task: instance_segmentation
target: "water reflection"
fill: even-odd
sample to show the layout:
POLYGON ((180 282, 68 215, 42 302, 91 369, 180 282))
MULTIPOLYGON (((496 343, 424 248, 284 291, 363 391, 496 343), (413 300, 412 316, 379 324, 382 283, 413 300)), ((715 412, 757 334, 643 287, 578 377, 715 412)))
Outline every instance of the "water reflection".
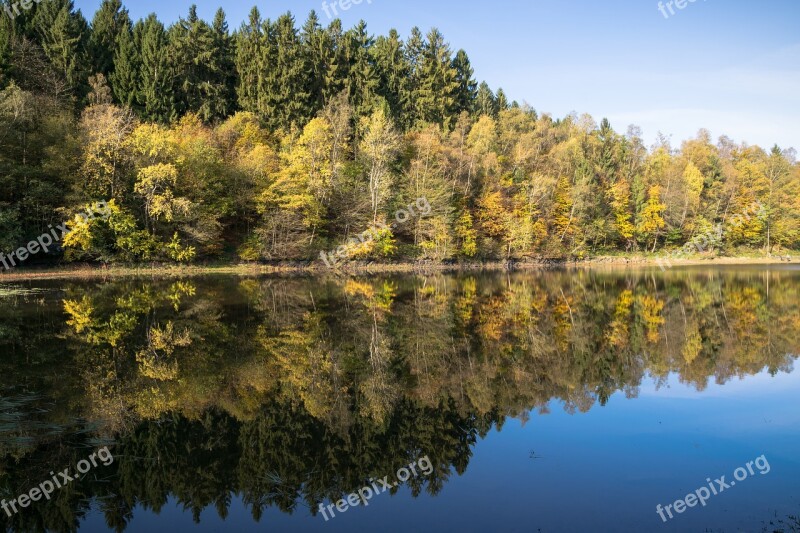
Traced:
POLYGON ((78 462, 89 448, 113 441, 114 462, 13 518, 0 516, 3 525, 19 530, 75 530, 95 499, 112 529, 124 530, 138 505, 157 512, 175 497, 198 518, 210 506, 225 518, 235 493, 258 521, 269 507, 289 513, 315 514, 319 504, 337 499, 427 454, 434 464, 434 475, 409 481, 412 494, 438 494, 451 476, 466 472, 475 443, 511 416, 527 419, 531 410, 546 411, 555 399, 570 412, 587 411, 619 392, 634 398, 641 384, 650 377, 663 384, 671 374, 697 389, 767 370, 774 373, 790 371, 798 350, 800 270, 698 270, 615 274, 592 272, 335 279, 211 279, 172 281, 75 282, 60 286, 41 284, 46 292, 9 291, 0 301, 0 383, 5 397, 0 404, 0 491, 7 500, 48 478, 49 471, 78 462))

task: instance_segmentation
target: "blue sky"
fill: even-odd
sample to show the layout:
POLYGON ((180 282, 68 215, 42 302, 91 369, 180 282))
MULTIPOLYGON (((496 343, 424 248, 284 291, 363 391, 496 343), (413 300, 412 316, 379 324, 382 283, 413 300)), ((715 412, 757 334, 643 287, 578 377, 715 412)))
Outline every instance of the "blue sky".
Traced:
MULTIPOLYGON (((479 80, 487 80, 493 89, 502 86, 511 99, 527 102, 539 111, 560 117, 572 112, 592 114, 596 121, 608 116, 616 130, 624 133, 630 123, 640 126, 648 143, 653 142, 659 130, 672 138, 673 146, 694 135, 701 126, 709 129, 715 138, 724 134, 736 140, 764 146, 800 147, 800 3, 796 0, 695 0, 665 19, 656 0, 494 0, 490 2, 414 0, 365 0, 339 13, 347 28, 364 18, 372 32, 378 35, 396 27, 404 37, 415 24, 424 30, 438 26, 454 49, 463 48, 468 52, 479 80)), ((154 11, 167 24, 186 14, 190 5, 196 2, 200 15, 209 20, 220 5, 226 10, 231 28, 239 26, 254 3, 265 17, 274 18, 290 9, 301 24, 312 8, 327 22, 321 0, 229 0, 224 3, 195 0, 127 0, 126 5, 135 19, 154 11)), ((75 0, 75 4, 90 19, 101 0, 75 0)))

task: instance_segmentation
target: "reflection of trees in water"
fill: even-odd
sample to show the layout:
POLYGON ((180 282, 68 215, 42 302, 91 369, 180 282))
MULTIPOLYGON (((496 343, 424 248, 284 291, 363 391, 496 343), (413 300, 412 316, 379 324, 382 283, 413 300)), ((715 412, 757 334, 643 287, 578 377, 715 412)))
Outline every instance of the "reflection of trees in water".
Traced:
MULTIPOLYGON (((338 434, 298 405, 288 401, 267 403, 253 419, 242 421, 218 409, 210 409, 195 419, 172 413, 142 422, 120 437, 113 448, 116 463, 95 472, 56 494, 56 500, 40 503, 7 521, 0 516, 0 522, 19 530, 74 530, 78 519, 89 511, 88 497, 96 498, 109 526, 122 531, 138 505, 158 513, 175 497, 199 521, 201 511, 212 506, 226 518, 234 494, 241 497, 258 521, 266 508, 275 507, 290 514, 306 507, 315 513, 322 500, 335 500, 365 485, 369 478, 381 478, 427 454, 436 468, 431 476, 412 478, 406 483, 415 497, 424 491, 435 496, 445 485, 453 468, 460 474, 466 470, 473 444, 503 418, 497 412, 480 418, 457 415, 453 405, 425 409, 407 400, 398 403, 384 427, 362 422, 354 423, 346 435, 338 434)), ((1 492, 12 498, 39 482, 54 465, 71 465, 84 458, 91 443, 85 434, 71 436, 68 448, 43 445, 18 464, 6 463, 1 492)))
MULTIPOLYGON (((213 505, 225 516, 233 493, 241 495, 257 519, 271 505, 290 513, 360 488, 371 475, 381 477, 426 454, 439 466, 426 488, 434 494, 445 484, 450 465, 465 472, 473 443, 507 415, 521 415, 559 399, 569 411, 585 411, 619 391, 633 397, 647 374, 662 383, 672 374, 702 390, 711 378, 718 382, 759 372, 789 370, 798 349, 796 332, 800 322, 800 277, 784 271, 767 274, 674 271, 658 278, 641 274, 609 275, 587 272, 520 275, 337 280, 216 280, 148 283, 133 281, 71 286, 60 301, 3 308, 4 352, 0 384, 36 391, 51 405, 37 420, 38 432, 20 423, 11 429, 17 441, 3 440, 3 490, 16 496, 56 466, 74 464, 91 435, 116 436, 118 460, 101 481, 88 478, 50 504, 40 505, 15 518, 15 525, 68 530, 88 507, 83 497, 98 496, 111 526, 121 529, 139 502, 158 512, 172 494, 196 514, 213 505), (81 434, 75 415, 105 429, 81 434), (61 431, 40 431, 53 425, 61 431)), ((417 479, 411 489, 418 494, 425 479, 417 479)))

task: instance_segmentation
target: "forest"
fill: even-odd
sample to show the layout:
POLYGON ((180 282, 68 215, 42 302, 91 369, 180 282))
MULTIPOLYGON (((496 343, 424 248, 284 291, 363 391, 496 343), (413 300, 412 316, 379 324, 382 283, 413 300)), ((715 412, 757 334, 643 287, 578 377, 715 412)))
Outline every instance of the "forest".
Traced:
POLYGON ((454 51, 437 29, 373 36, 364 21, 347 30, 338 19, 324 27, 313 10, 301 26, 289 12, 270 20, 253 7, 248 20, 232 31, 221 8, 210 23, 199 18, 195 8, 169 27, 153 15, 134 22, 120 0, 104 0, 90 21, 68 0, 46 0, 15 16, 0 16, 0 251, 12 251, 66 220, 70 229, 59 248, 29 259, 29 263, 90 262, 312 261, 323 252, 346 244, 352 260, 460 262, 502 260, 581 259, 600 255, 666 253, 713 232, 713 254, 771 254, 800 249, 800 166, 791 147, 760 148, 702 131, 674 147, 666 136, 648 147, 635 125, 619 133, 607 120, 574 114, 557 119, 478 81, 466 51, 454 51), (376 237, 355 247, 353 237, 390 220, 395 212, 423 197, 431 206, 430 214, 376 233, 376 237), (91 220, 76 216, 96 201, 108 202, 110 215, 91 220), (758 214, 737 225, 729 221, 758 204, 758 214))

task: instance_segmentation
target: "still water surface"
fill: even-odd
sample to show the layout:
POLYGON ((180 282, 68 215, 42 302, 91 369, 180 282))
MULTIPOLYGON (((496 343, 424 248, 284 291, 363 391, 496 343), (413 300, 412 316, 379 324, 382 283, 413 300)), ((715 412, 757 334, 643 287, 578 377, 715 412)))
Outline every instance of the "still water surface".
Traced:
POLYGON ((619 272, 562 272, 337 278, 253 278, 215 277, 172 280, 59 281, 6 284, 0 287, 0 496, 10 501, 106 445, 116 458, 110 466, 100 465, 44 501, 35 502, 11 517, 0 510, 0 524, 13 531, 509 531, 800 531, 800 472, 800 373, 793 371, 800 348, 800 268, 787 268, 705 268, 619 272), (326 521, 318 507, 336 502, 424 457, 433 468, 385 492, 326 521), (764 456, 752 475, 665 523, 656 511, 724 476, 730 483, 737 468, 764 456))

